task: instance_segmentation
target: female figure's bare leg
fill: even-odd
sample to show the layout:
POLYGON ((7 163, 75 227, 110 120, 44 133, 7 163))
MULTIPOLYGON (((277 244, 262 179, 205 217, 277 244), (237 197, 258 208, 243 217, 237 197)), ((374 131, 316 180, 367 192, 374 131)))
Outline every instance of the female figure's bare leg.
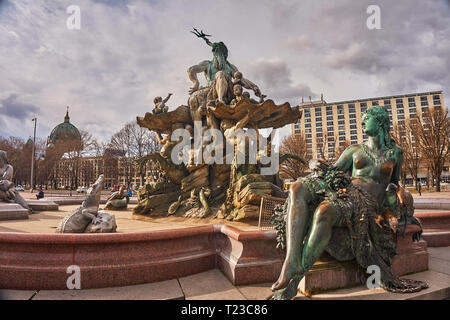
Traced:
POLYGON ((304 186, 302 182, 298 181, 292 184, 290 188, 289 201, 287 212, 286 239, 287 243, 286 250, 286 257, 282 267, 281 273, 277 282, 272 287, 273 291, 282 289, 288 286, 290 280, 297 274, 303 274, 301 262, 303 243, 309 222, 310 216, 307 203, 310 197, 308 189, 304 186))
POLYGON ((302 259, 302 266, 305 273, 308 272, 313 265, 320 257, 328 245, 332 235, 332 230, 337 218, 337 211, 329 202, 322 202, 317 208, 314 214, 311 229, 309 232, 304 245, 302 259))
POLYGON ((298 255, 295 255, 295 258, 301 259, 301 263, 295 260, 295 266, 298 262, 301 266, 296 269, 300 271, 296 273, 291 271, 295 269, 294 262, 289 265, 288 255, 283 266, 279 281, 282 277, 285 282, 284 286, 280 285, 278 291, 273 295, 271 299, 292 299, 297 293, 297 289, 300 282, 304 275, 307 273, 323 252, 327 246, 331 238, 333 225, 334 225, 337 217, 337 210, 327 202, 322 202, 315 211, 313 217, 312 225, 303 246, 303 252, 298 255), (288 278, 288 272, 292 272, 288 278))

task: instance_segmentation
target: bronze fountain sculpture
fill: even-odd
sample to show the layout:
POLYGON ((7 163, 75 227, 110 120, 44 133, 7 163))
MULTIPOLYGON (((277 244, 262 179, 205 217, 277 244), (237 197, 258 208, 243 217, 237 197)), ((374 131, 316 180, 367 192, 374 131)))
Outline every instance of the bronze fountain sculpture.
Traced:
MULTIPOLYGON (((298 106, 291 108, 288 102, 278 106, 271 100, 265 98, 258 86, 244 77, 237 67, 228 61, 228 49, 223 42, 212 42, 208 39, 209 35, 195 29, 191 32, 212 47, 213 60, 205 60, 188 68, 187 73, 194 86, 189 89, 188 105, 182 105, 171 111, 155 107, 155 111, 146 113, 144 117, 137 117, 137 122, 140 126, 156 132, 159 142, 163 145, 160 152, 149 154, 138 160, 141 165, 150 160, 157 163, 169 181, 152 183, 138 190, 138 204, 134 209, 135 214, 152 214, 164 211, 170 215, 174 214, 202 218, 213 215, 230 220, 239 220, 257 216, 261 197, 267 195, 280 196, 282 184, 276 173, 266 175, 259 173, 264 166, 258 153, 254 164, 240 164, 238 157, 226 157, 234 151, 234 156, 239 153, 235 138, 239 133, 248 134, 253 132, 259 146, 263 146, 259 142, 264 140, 259 133, 260 129, 269 128, 276 129, 296 121, 302 116, 298 106), (174 133, 180 130, 186 133, 189 147, 188 160, 181 163, 175 163, 172 156, 179 151, 173 151, 179 143, 178 138, 173 139, 174 133), (195 160, 195 153, 205 154, 208 147, 215 145, 214 156, 220 160, 213 163, 195 160), (206 77, 206 86, 201 86, 197 76, 201 72, 206 77), (207 142, 207 133, 214 131, 216 135, 207 142), (244 90, 250 90, 258 99, 250 98, 250 92, 244 90), (227 143, 215 143, 216 139, 227 143), (227 149, 227 144, 232 146, 227 149)), ((265 150, 266 154, 279 155, 274 152, 270 153, 271 145, 266 145, 265 150)), ((169 99, 170 94, 162 101, 159 97, 154 101, 161 104, 169 99)), ((248 149, 242 152, 248 159, 248 149)), ((280 161, 289 157, 283 156, 280 161)))

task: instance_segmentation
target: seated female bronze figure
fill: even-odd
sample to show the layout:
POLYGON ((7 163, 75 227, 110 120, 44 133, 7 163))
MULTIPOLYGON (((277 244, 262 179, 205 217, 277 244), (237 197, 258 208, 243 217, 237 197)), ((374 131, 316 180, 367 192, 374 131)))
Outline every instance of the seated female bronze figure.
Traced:
POLYGON ((398 181, 403 160, 402 151, 389 136, 390 121, 388 113, 383 107, 374 107, 367 110, 363 116, 363 130, 369 140, 361 144, 349 146, 333 166, 321 160, 313 160, 310 164, 313 173, 296 181, 291 185, 287 202, 285 206, 286 214, 286 256, 278 281, 272 285, 273 294, 270 299, 290 299, 296 295, 299 282, 307 273, 324 251, 340 261, 356 260, 361 267, 366 268, 370 265, 378 265, 381 271, 381 286, 388 291, 397 292, 416 292, 428 286, 424 282, 400 279, 391 272, 391 259, 396 253, 396 229, 399 216, 398 211, 399 204, 397 198, 398 181), (345 230, 340 234, 336 229, 345 230))

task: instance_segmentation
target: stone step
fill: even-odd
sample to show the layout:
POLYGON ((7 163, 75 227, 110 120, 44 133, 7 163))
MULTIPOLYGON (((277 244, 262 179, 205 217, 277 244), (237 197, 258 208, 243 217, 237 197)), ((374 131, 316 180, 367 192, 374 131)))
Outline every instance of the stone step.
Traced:
POLYGON ((28 219, 29 213, 27 209, 25 209, 18 204, 12 203, 4 203, 0 202, 0 220, 11 220, 28 219))
POLYGON ((429 247, 445 247, 450 246, 450 230, 429 230, 425 229, 422 235, 423 238, 427 243, 429 247))
POLYGON ((450 199, 446 198, 414 198, 414 208, 417 209, 435 209, 446 210, 450 210, 450 199))
POLYGON ((27 202, 30 208, 34 211, 58 211, 59 207, 58 204, 52 201, 46 200, 27 200, 27 202))
MULTIPOLYGON (((50 201, 55 203, 58 205, 81 205, 85 198, 86 197, 80 196, 75 196, 71 197, 69 196, 67 197, 50 197, 46 198, 46 201, 50 201)), ((135 197, 131 197, 133 198, 130 198, 129 204, 137 204, 137 198, 135 197)), ((106 198, 101 198, 100 203, 101 204, 106 204, 107 198, 105 197, 106 198)), ((42 199, 38 201, 43 201, 43 199, 42 199)))
MULTIPOLYGON (((310 299, 315 300, 439 300, 448 299, 450 296, 450 276, 448 275, 430 270, 409 275, 402 277, 403 278, 424 281, 429 285, 429 288, 423 290, 415 293, 394 293, 388 292, 380 288, 376 289, 369 289, 365 286, 359 286, 350 288, 334 290, 313 295, 310 299)), ((305 296, 300 294, 293 299, 305 299, 305 296)))

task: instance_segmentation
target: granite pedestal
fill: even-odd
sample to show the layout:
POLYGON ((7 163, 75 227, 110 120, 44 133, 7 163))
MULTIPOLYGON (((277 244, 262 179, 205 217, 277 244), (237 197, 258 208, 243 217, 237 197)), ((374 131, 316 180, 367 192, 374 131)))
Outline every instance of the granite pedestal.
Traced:
MULTIPOLYGON (((357 286, 365 283, 365 280, 368 275, 354 260, 345 262, 339 262, 327 254, 323 254, 304 278, 300 281, 299 289, 302 293, 308 296, 320 292, 336 289, 357 286)), ((397 241, 397 254, 392 261, 392 272, 398 276, 428 270, 428 260, 427 243, 423 240, 413 242, 412 235, 421 229, 415 225, 408 225, 404 236, 399 235, 397 241)))

